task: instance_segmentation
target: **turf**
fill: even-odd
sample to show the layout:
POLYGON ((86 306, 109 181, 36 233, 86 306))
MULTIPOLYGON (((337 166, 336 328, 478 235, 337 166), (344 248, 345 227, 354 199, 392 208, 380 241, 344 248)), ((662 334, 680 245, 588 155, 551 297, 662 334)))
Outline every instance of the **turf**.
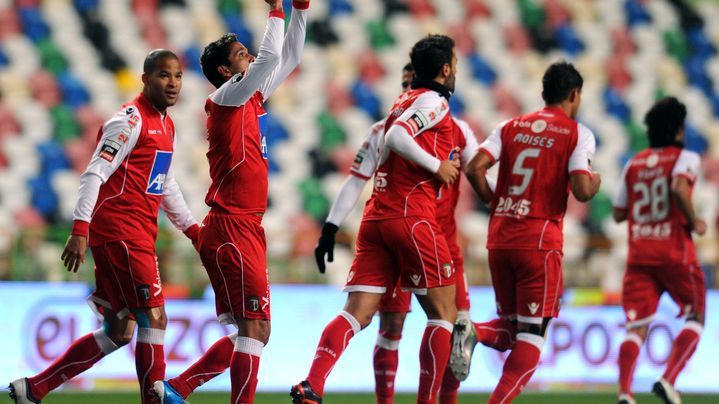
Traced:
MULTIPOLYGON (((568 404, 572 403, 591 404, 603 404, 616 402, 615 394, 595 393, 526 393, 513 401, 517 404, 568 404)), ((136 393, 67 393, 61 392, 50 395, 43 400, 43 404, 87 403, 122 404, 138 402, 136 393)), ((374 396, 370 394, 328 394, 323 400, 325 404, 370 404, 374 402, 374 396)), ((204 404, 227 403, 229 399, 229 393, 197 393, 189 397, 189 403, 194 404, 204 404)), ((719 402, 719 395, 703 395, 683 394, 682 401, 686 404, 706 404, 719 402)), ((282 393, 274 394, 260 394, 256 397, 255 404, 261 404, 290 403, 288 394, 282 393)), ((459 403, 485 403, 489 395, 484 394, 462 394, 459 398, 459 403)), ((410 404, 416 402, 413 394, 401 394, 396 397, 395 404, 410 404)), ((638 402, 645 403, 660 403, 659 399, 654 396, 641 394, 636 397, 638 402)), ((4 394, 0 400, 1 404, 13 402, 4 394)))

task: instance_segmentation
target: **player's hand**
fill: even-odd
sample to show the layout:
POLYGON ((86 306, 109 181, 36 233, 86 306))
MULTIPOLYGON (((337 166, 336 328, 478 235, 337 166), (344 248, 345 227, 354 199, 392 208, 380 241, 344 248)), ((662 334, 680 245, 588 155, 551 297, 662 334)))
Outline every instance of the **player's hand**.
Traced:
POLYGON ((338 229, 338 227, 332 223, 326 222, 323 226, 321 235, 315 248, 315 257, 319 272, 323 274, 326 268, 325 263, 325 255, 327 255, 327 262, 333 262, 333 253, 335 242, 335 235, 338 229))
POLYGON ((281 10, 282 8, 282 0, 264 0, 270 7, 271 10, 281 10))
POLYGON ((701 236, 705 234, 707 230, 707 226, 706 222, 702 219, 696 218, 693 222, 693 230, 696 234, 701 236))
POLYGON ((64 265, 69 272, 77 272, 80 265, 85 262, 85 256, 87 248, 87 238, 83 236, 70 235, 67 241, 61 256, 64 265))
POLYGON ((453 152, 451 160, 445 160, 440 162, 440 166, 438 170, 434 175, 436 179, 440 181, 446 185, 450 185, 455 182, 459 174, 460 163, 459 158, 459 148, 455 148, 453 152))

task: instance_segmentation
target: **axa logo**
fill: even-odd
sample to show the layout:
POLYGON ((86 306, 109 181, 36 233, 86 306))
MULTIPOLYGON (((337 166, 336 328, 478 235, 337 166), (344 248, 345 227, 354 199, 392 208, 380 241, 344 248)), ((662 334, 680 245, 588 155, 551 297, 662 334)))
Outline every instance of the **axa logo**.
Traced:
POLYGON ((422 276, 418 274, 412 274, 411 276, 410 274, 410 279, 415 286, 418 286, 421 280, 422 276))
POLYGON ((166 151, 161 151, 157 150, 155 156, 155 158, 148 181, 148 185, 146 189, 146 194, 158 195, 162 195, 164 191, 166 179, 170 167, 172 156, 172 152, 166 151))
POLYGON ((539 305, 538 303, 534 302, 528 304, 528 308, 531 314, 534 315, 538 311, 539 305))

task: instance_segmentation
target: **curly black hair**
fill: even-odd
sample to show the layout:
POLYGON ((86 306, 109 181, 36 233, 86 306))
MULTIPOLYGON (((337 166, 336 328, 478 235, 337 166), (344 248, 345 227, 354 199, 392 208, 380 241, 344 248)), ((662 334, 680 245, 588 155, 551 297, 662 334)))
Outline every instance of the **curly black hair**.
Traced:
POLYGON ((452 64, 453 50, 455 44, 453 39, 444 35, 431 34, 417 42, 412 48, 410 52, 411 63, 415 70, 415 76, 420 79, 428 80, 432 80, 436 78, 445 64, 452 64))
POLYGON ((200 60, 202 70, 206 78, 217 88, 223 85, 226 80, 218 71, 218 66, 230 66, 229 57, 232 43, 238 42, 238 38, 236 34, 232 33, 227 33, 217 40, 207 45, 203 50, 200 60))
POLYGON ((666 97, 656 102, 650 109, 645 116, 644 121, 647 126, 647 133, 649 140, 650 147, 655 148, 670 146, 678 146, 683 147, 682 143, 676 140, 677 133, 684 127, 687 111, 686 106, 674 97, 666 97))

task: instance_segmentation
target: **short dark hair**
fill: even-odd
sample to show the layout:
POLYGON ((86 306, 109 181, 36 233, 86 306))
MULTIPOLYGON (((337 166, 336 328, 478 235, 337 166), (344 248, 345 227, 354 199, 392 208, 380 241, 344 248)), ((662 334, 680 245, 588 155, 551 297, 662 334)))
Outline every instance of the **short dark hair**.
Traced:
POLYGON ((168 58, 173 58, 179 61, 179 59, 175 53, 169 50, 165 49, 156 49, 149 52, 146 57, 143 64, 143 71, 145 74, 149 74, 153 72, 157 67, 159 61, 168 58))
POLYGON ((644 121, 647 126, 647 133, 649 140, 650 147, 654 148, 670 146, 674 145, 679 146, 684 146, 676 140, 677 133, 684 127, 687 111, 686 106, 674 97, 666 97, 656 102, 650 109, 645 116, 644 121))
POLYGON ((453 49, 455 44, 453 39, 444 35, 431 34, 417 42, 412 48, 410 54, 411 63, 414 68, 416 78, 428 80, 432 80, 436 78, 444 65, 452 63, 453 49))
POLYGON ((414 72, 415 70, 411 62, 410 62, 403 66, 402 72, 403 71, 414 72))
POLYGON ((217 40, 207 45, 204 49, 200 58, 200 62, 203 73, 208 80, 217 88, 221 87, 226 81, 218 71, 218 66, 230 66, 229 58, 231 49, 231 44, 238 41, 237 35, 233 33, 227 33, 217 40))
POLYGON ((581 90, 583 85, 583 79, 581 75, 572 64, 564 61, 556 62, 549 66, 545 72, 542 80, 543 88, 542 97, 547 105, 551 105, 559 103, 569 98, 570 94, 576 89, 581 90))

